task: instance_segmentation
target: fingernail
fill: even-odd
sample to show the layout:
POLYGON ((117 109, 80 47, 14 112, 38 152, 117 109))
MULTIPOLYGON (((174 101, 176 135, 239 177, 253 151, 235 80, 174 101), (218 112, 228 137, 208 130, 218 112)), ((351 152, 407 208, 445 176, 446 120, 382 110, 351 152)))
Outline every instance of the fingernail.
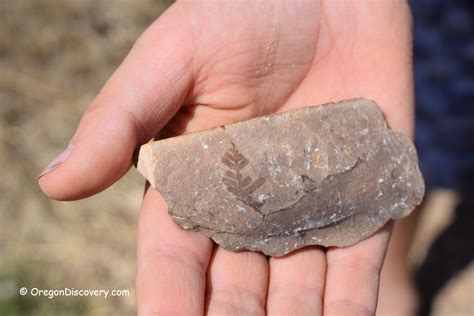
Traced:
POLYGON ((39 178, 40 178, 46 174, 57 168, 67 159, 71 152, 73 147, 70 143, 65 150, 50 162, 46 168, 42 171, 38 177, 39 178))

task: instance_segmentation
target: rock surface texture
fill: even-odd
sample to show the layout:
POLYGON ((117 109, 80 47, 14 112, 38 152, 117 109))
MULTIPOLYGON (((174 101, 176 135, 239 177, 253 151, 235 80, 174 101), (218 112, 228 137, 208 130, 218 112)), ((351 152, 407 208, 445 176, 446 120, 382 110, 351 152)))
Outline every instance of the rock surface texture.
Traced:
POLYGON ((164 195, 169 207, 169 214, 182 228, 201 232, 226 249, 234 251, 243 250, 261 251, 267 255, 280 256, 307 245, 348 246, 374 233, 389 220, 406 216, 421 202, 424 192, 424 183, 418 168, 417 155, 413 143, 405 136, 388 129, 381 112, 374 102, 363 99, 356 99, 261 117, 192 134, 157 141, 142 146, 139 156, 138 169, 150 182, 153 187, 164 195))

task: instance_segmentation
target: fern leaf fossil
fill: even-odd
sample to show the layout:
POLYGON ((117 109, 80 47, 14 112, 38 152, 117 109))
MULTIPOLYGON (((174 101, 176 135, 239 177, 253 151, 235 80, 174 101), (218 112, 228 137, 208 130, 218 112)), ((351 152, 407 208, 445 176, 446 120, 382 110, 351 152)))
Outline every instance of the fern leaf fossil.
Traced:
POLYGON ((257 190, 265 183, 265 179, 260 177, 253 181, 250 176, 243 176, 242 171, 249 163, 248 159, 239 152, 232 142, 232 146, 221 158, 221 162, 229 169, 225 172, 225 176, 221 179, 228 191, 232 193, 237 198, 246 204, 253 207, 257 212, 263 203, 252 198, 252 194, 257 190))

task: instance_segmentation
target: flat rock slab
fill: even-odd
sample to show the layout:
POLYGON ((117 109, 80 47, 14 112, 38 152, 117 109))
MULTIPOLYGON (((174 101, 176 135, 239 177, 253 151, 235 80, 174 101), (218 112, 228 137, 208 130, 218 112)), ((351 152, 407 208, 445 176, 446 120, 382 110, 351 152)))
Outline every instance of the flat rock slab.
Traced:
POLYGON ((149 181, 153 187, 164 195, 169 207, 169 214, 182 228, 201 232, 226 249, 234 251, 243 250, 261 251, 267 255, 280 256, 307 245, 348 246, 371 235, 388 221, 406 216, 421 202, 424 192, 424 183, 419 170, 415 147, 406 136, 388 129, 382 114, 375 102, 362 99, 315 106, 263 117, 182 136, 157 141, 142 146, 139 154, 138 169, 149 181))

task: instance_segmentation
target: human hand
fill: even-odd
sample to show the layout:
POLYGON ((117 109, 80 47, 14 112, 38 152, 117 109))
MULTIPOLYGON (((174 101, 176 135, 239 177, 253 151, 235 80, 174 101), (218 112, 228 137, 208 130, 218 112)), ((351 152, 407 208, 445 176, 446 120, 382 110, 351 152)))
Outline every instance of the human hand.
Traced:
MULTIPOLYGON (((411 18, 407 4, 401 1, 320 1, 292 2, 177 2, 160 17, 138 40, 124 61, 90 105, 70 143, 71 148, 40 177, 40 187, 53 199, 68 200, 83 198, 102 191, 124 175, 131 166, 135 149, 160 132, 171 136, 244 120, 256 116, 361 96, 375 100, 381 107, 391 128, 412 136, 413 124, 413 90, 411 60, 411 18)), ((139 315, 160 314, 198 315, 205 312, 214 315, 245 314, 296 315, 374 315, 376 305, 379 274, 388 242, 390 229, 386 227, 368 239, 346 248, 307 247, 280 258, 268 258, 261 254, 249 252, 233 253, 213 245, 210 239, 199 234, 180 229, 168 216, 166 204, 161 195, 153 190, 147 190, 141 209, 138 230, 137 306, 139 315)))

